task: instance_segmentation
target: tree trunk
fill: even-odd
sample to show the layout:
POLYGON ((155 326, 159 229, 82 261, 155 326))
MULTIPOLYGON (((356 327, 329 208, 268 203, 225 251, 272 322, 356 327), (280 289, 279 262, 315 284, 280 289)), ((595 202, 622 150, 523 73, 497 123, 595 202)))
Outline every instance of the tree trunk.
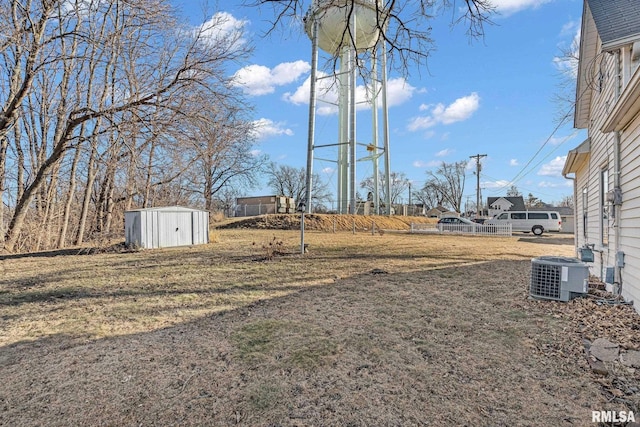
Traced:
POLYGON ((95 135, 92 139, 92 147, 88 163, 87 172, 87 177, 84 194, 80 217, 79 220, 77 233, 75 241, 75 245, 80 245, 83 243, 86 226, 93 188, 96 176, 95 167, 97 152, 97 138, 95 135))
POLYGON ((68 191, 67 190, 64 210, 62 216, 62 220, 58 238, 57 248, 63 248, 66 246, 66 238, 68 227, 70 220, 71 209, 76 187, 76 173, 81 151, 79 147, 77 147, 71 167, 68 191))
POLYGON ((5 172, 6 170, 6 159, 8 144, 8 138, 1 138, 0 141, 0 244, 4 243, 4 211, 5 211, 3 199, 5 190, 6 180, 5 172))
POLYGON ((154 157, 156 145, 156 140, 154 137, 151 142, 149 154, 146 171, 145 190, 143 204, 143 208, 149 207, 150 196, 151 192, 151 184, 153 173, 153 169, 154 157))

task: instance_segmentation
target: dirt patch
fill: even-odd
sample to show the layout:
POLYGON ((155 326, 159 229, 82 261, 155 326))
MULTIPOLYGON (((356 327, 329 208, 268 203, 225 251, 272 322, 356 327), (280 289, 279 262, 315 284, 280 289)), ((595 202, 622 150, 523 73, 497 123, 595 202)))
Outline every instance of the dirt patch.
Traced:
POLYGON ((585 357, 583 339, 603 336, 629 350, 640 343, 635 312, 627 306, 605 306, 601 295, 565 303, 529 300, 527 290, 532 257, 543 255, 572 256, 573 247, 560 240, 528 242, 515 238, 356 233, 309 233, 310 252, 303 256, 295 254, 299 233, 292 231, 219 230, 218 244, 134 253, 4 259, 0 288, 0 314, 3 324, 0 352, 0 425, 290 425, 435 425, 547 426, 591 424, 592 410, 636 410, 638 375, 634 369, 612 364, 606 378, 593 373, 585 357), (263 244, 275 238, 290 252, 256 263, 263 244))

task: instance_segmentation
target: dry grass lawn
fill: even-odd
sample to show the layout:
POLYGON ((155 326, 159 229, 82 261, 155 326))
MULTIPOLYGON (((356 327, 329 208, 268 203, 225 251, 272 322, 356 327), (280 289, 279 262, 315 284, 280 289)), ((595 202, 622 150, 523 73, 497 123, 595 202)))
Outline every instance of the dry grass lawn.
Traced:
POLYGON ((582 344, 576 321, 559 314, 568 304, 527 300, 527 289, 531 258, 540 255, 573 255, 572 236, 553 235, 494 238, 359 232, 306 232, 309 254, 299 255, 299 231, 217 229, 217 242, 204 246, 121 253, 77 255, 72 252, 0 257, 0 425, 21 426, 141 426, 257 425, 262 426, 405 426, 409 425, 526 426, 591 425, 591 410, 620 409, 609 401, 580 351, 582 344))

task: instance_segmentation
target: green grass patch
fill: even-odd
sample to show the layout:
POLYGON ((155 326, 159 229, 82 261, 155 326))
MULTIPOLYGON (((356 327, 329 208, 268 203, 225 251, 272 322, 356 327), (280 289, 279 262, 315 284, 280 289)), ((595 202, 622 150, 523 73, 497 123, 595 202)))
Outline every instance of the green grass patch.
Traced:
POLYGON ((245 325, 238 331, 233 334, 231 338, 235 345, 239 355, 244 361, 257 361, 266 358, 270 352, 274 349, 277 337, 283 331, 287 329, 287 323, 283 321, 268 319, 250 323, 245 325))
POLYGON ((282 392, 280 388, 272 384, 260 384, 250 391, 248 397, 249 404, 256 410, 263 411, 270 409, 276 406, 281 401, 282 392))
POLYGON ((281 368, 296 367, 302 369, 313 369, 321 365, 326 357, 336 353, 338 349, 337 343, 322 335, 321 331, 311 325, 299 323, 269 319, 265 319, 247 324, 234 333, 231 338, 241 359, 249 364, 277 364, 281 368))

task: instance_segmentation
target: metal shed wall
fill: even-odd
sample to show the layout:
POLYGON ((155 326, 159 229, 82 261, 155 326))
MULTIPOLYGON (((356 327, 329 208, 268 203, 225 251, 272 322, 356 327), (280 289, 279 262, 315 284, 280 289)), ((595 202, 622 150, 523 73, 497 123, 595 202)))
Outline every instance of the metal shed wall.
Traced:
POLYGON ((207 211, 198 210, 180 207, 166 207, 162 208, 151 208, 125 212, 125 240, 128 245, 132 244, 144 248, 156 248, 203 244, 208 243, 209 216, 207 211))

